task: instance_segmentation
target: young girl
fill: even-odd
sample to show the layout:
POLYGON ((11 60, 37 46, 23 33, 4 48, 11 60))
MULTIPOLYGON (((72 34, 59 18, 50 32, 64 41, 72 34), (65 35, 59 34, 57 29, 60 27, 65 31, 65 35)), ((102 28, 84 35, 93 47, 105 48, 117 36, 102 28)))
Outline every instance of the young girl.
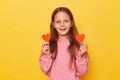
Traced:
POLYGON ((48 75, 49 80, 80 80, 80 76, 82 76, 86 74, 88 69, 88 61, 87 46, 86 44, 82 42, 78 42, 75 38, 75 37, 78 33, 78 32, 75 25, 73 16, 71 12, 68 8, 64 7, 59 7, 55 9, 52 15, 51 20, 50 27, 50 31, 51 37, 49 42, 44 42, 42 46, 42 54, 41 54, 39 62, 40 62, 41 70, 47 75, 48 75))

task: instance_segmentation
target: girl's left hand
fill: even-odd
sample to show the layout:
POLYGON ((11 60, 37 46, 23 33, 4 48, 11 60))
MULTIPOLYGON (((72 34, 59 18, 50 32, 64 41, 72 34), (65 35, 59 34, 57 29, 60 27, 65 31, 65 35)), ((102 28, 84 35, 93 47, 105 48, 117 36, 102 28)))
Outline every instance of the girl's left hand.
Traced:
POLYGON ((78 55, 81 57, 86 51, 87 53, 88 46, 87 48, 87 44, 86 44, 82 42, 81 44, 80 42, 80 47, 78 51, 78 55))

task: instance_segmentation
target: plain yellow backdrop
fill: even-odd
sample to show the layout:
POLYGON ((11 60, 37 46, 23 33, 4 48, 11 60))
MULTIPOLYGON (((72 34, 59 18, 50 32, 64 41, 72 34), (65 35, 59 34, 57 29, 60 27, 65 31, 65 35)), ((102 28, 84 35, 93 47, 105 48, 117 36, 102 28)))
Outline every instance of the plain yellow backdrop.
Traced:
POLYGON ((90 58, 89 65, 89 70, 87 74, 81 79, 86 80, 120 80, 120 26, 120 1, 118 0, 5 0, 1 0, 0 3, 0 80, 47 80, 47 78, 41 71, 39 66, 40 66, 38 61, 39 59, 41 44, 43 42, 42 37, 41 39, 42 34, 49 33, 50 18, 53 10, 57 7, 62 6, 68 7, 72 12, 74 16, 77 27, 80 33, 84 33, 86 35, 85 40, 85 41, 88 45, 88 50, 90 58))

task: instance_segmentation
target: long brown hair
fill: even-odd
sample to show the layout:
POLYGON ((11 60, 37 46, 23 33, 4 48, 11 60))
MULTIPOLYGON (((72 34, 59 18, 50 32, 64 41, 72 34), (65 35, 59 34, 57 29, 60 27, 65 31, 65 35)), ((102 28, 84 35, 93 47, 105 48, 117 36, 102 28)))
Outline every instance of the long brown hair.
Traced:
POLYGON ((75 40, 75 35, 79 34, 78 33, 74 20, 73 16, 71 12, 68 8, 64 7, 60 7, 56 8, 53 12, 51 17, 50 30, 51 38, 49 42, 50 42, 50 51, 54 56, 51 58, 55 59, 57 55, 58 48, 56 47, 58 47, 57 44, 58 35, 56 30, 53 25, 52 22, 54 22, 55 15, 59 12, 61 11, 67 13, 69 15, 71 22, 72 26, 69 31, 68 34, 70 44, 68 48, 68 50, 71 56, 71 58, 72 62, 75 58, 75 51, 74 47, 76 46, 78 49, 80 46, 76 39, 75 40))

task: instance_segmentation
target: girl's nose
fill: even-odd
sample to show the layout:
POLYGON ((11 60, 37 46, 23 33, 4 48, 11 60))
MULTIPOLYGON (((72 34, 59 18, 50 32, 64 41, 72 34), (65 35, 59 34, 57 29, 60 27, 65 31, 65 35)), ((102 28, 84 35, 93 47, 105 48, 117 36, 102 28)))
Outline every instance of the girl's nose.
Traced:
POLYGON ((61 27, 64 27, 64 22, 61 22, 61 27))

